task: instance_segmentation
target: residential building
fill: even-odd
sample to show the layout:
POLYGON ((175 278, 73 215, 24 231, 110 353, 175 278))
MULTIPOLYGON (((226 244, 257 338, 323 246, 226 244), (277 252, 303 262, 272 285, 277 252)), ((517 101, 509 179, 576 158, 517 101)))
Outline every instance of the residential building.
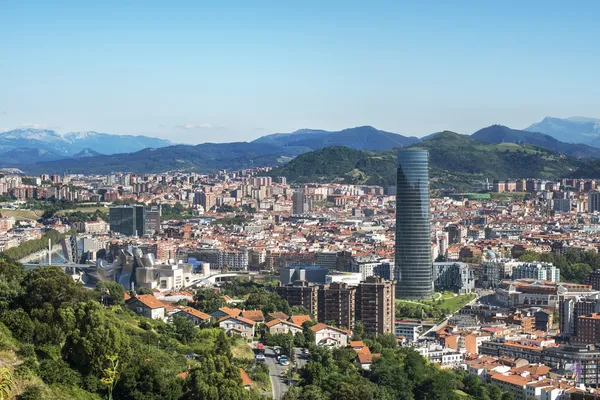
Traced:
POLYGON ((309 329, 315 334, 315 344, 319 346, 342 347, 347 347, 351 333, 351 332, 322 323, 318 323, 309 329))
POLYGON ((300 215, 309 213, 312 209, 312 197, 305 194, 304 189, 300 188, 294 190, 292 197, 293 205, 293 215, 300 215))
POLYGON ((293 284, 285 285, 278 287, 277 290, 278 294, 292 306, 300 306, 305 308, 314 316, 318 316, 318 297, 319 287, 306 281, 295 281, 293 284))
POLYGON ((219 320, 219 327, 225 331, 228 335, 237 334, 247 339, 250 339, 254 337, 256 323, 252 321, 239 316, 225 316, 219 320))
POLYGON ((600 343, 600 314, 594 313, 595 314, 583 315, 578 317, 576 321, 577 328, 577 332, 575 337, 569 338, 574 343, 589 344, 587 343, 595 344, 600 343))
POLYGON ((560 335, 566 338, 572 338, 577 337, 578 333, 577 319, 581 316, 597 313, 600 313, 600 300, 599 296, 581 297, 578 296, 562 300, 559 305, 560 335))
POLYGON ((433 284, 431 264, 431 243, 430 236, 428 160, 429 156, 426 150, 403 150, 398 151, 396 211, 395 262, 396 298, 424 298, 433 296, 433 284))
POLYGON ((337 326, 353 330, 355 322, 356 292, 356 288, 344 283, 332 283, 327 285, 320 285, 318 295, 318 321, 327 323, 331 322, 337 326))
POLYGON ((139 295, 130 299, 127 303, 127 306, 137 314, 147 318, 156 319, 164 319, 166 315, 165 306, 163 303, 150 294, 145 295, 139 295))
POLYGON ((376 277, 369 277, 364 281, 359 284, 356 291, 356 320, 360 320, 363 324, 366 332, 376 334, 393 333, 395 329, 395 281, 386 281, 385 279, 376 277))
POLYGON ((549 263, 521 263, 513 267, 512 272, 512 279, 533 279, 554 282, 560 282, 560 269, 549 263))
POLYGON ((184 317, 197 326, 205 324, 209 322, 211 318, 211 316, 196 309, 191 307, 187 307, 182 309, 175 314, 178 316, 184 317))
POLYGON ((274 335, 275 334, 286 334, 290 333, 294 335, 299 332, 302 332, 303 330, 302 326, 293 323, 285 320, 276 319, 271 321, 270 321, 265 324, 270 334, 274 335))

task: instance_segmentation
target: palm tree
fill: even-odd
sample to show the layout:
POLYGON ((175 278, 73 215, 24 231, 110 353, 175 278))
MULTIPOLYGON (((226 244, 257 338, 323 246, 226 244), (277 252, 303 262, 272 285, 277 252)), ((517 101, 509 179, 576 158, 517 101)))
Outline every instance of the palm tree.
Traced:
POLYGON ((14 383, 12 377, 12 375, 8 368, 2 368, 0 371, 0 400, 10 400, 13 387, 14 383))

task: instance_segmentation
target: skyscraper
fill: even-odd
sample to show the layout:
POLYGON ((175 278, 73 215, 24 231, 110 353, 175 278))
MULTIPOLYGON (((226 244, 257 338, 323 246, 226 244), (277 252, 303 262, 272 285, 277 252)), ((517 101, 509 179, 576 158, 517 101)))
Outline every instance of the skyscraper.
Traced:
POLYGON ((395 271, 395 278, 398 282, 396 288, 396 298, 425 298, 433 295, 433 289, 429 211, 428 151, 424 150, 399 150, 398 156, 396 207, 395 271))

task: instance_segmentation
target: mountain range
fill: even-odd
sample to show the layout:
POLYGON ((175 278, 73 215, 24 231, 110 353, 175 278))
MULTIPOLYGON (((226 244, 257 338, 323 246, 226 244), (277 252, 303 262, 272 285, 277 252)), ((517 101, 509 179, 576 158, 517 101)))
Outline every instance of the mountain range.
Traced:
POLYGON ((17 149, 37 149, 63 156, 72 156, 86 149, 91 149, 101 154, 111 154, 135 152, 147 148, 158 148, 173 145, 169 140, 144 136, 122 135, 116 135, 91 131, 87 132, 72 132, 61 134, 52 130, 40 129, 16 129, 5 132, 0 132, 0 153, 17 149))
POLYGON ((539 132, 549 135, 563 142, 572 143, 578 143, 587 144, 596 147, 600 147, 600 119, 589 118, 585 117, 572 117, 563 119, 551 117, 545 117, 542 121, 533 124, 525 129, 526 131, 539 132))
MULTIPOLYGON (((445 132, 431 134, 421 139, 384 131, 368 126, 364 126, 337 131, 303 129, 290 133, 279 133, 263 136, 251 142, 219 143, 206 143, 198 145, 167 145, 171 142, 152 138, 102 134, 94 132, 59 134, 53 131, 17 130, 0 134, 0 152, 5 141, 20 141, 25 145, 0 154, 0 167, 17 167, 28 173, 54 172, 89 173, 131 172, 154 173, 169 171, 193 171, 201 173, 211 173, 219 170, 269 166, 282 166, 293 159, 295 163, 310 160, 311 152, 342 146, 357 151, 375 152, 377 157, 353 156, 352 160, 373 164, 367 170, 384 168, 380 173, 354 177, 354 181, 375 182, 388 182, 388 161, 394 158, 394 149, 410 146, 430 149, 433 169, 440 167, 438 176, 442 176, 442 170, 450 171, 454 178, 466 173, 465 179, 480 177, 518 177, 516 166, 526 173, 537 171, 532 167, 540 164, 534 159, 541 155, 554 163, 565 160, 569 163, 560 162, 561 168, 549 163, 536 175, 542 177, 545 171, 572 172, 581 166, 577 160, 600 159, 600 148, 585 144, 560 141, 551 134, 513 129, 500 125, 492 125, 469 135, 445 132), (126 153, 127 146, 146 146, 151 147, 126 153), (42 142, 46 147, 34 147, 29 141, 42 142), (87 143, 100 143, 96 146, 79 148, 87 143), (375 165, 378 157, 382 157, 381 165, 375 165), (494 165, 493 169, 485 169, 487 164, 494 165), (297 157, 306 153, 309 158, 297 157), (498 156, 501 150, 506 156, 498 156), (373 177, 380 174, 381 179, 373 177)), ((349 164, 334 157, 319 159, 325 153, 317 153, 311 162, 331 170, 347 169, 349 164)), ((581 131, 589 131, 589 119, 567 119, 570 127, 579 126, 581 131)), ((304 178, 320 176, 323 171, 305 174, 304 178)), ((547 117, 538 125, 544 128, 547 117)), ((300 180, 299 176, 291 175, 293 180, 300 180)))
MULTIPOLYGON (((445 131, 423 141, 410 145, 409 148, 429 150, 430 159, 430 180, 433 188, 453 188, 457 190, 469 190, 472 182, 476 180, 488 179, 525 178, 556 178, 570 175, 585 170, 590 161, 580 159, 534 145, 511 143, 486 143, 465 135, 445 131)), ((331 182, 378 185, 394 185, 396 177, 396 150, 367 151, 350 149, 345 147, 329 147, 301 155, 284 165, 270 171, 270 176, 285 176, 289 182, 331 182)))
POLYGON ((304 148, 311 150, 316 150, 331 146, 343 146, 355 149, 370 150, 377 150, 408 146, 421 140, 416 137, 408 137, 398 134, 379 130, 371 126, 362 126, 338 131, 330 131, 307 129, 303 129, 290 133, 278 133, 262 136, 251 143, 263 143, 281 146, 288 146, 304 148))

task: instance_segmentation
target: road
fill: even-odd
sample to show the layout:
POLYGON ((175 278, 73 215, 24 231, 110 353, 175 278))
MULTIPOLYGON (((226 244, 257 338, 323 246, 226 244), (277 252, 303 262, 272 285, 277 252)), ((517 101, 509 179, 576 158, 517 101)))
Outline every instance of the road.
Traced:
MULTIPOLYGON (((271 347, 266 347, 265 350, 266 363, 269 370, 269 374, 272 388, 273 399, 277 400, 281 399, 286 392, 288 387, 288 379, 282 377, 283 371, 291 367, 291 365, 283 366, 278 363, 275 353, 271 347)), ((295 348, 294 351, 296 355, 296 364, 295 368, 296 370, 303 367, 307 361, 307 357, 302 354, 301 348, 295 348)))
POLYGON ((283 381, 281 376, 283 371, 288 367, 281 366, 277 361, 276 356, 272 348, 268 347, 265 350, 266 363, 269 370, 270 379, 272 388, 273 399, 277 400, 281 399, 287 390, 287 385, 283 381))

